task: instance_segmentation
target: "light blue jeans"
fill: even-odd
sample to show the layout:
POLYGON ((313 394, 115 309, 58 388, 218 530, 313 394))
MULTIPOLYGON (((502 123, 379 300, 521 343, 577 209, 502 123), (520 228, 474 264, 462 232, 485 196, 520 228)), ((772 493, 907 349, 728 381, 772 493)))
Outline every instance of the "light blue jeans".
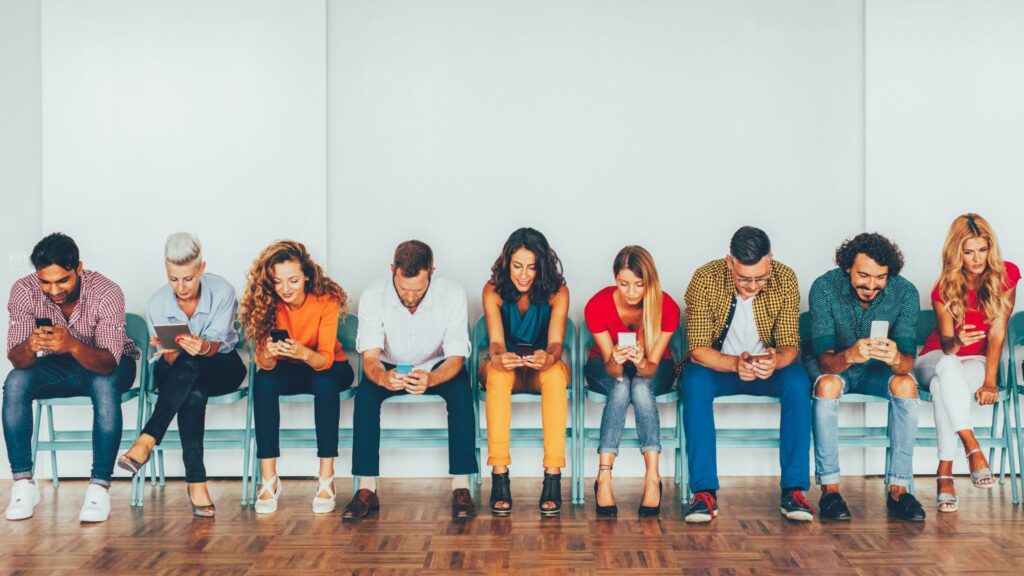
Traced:
POLYGON ((674 384, 674 362, 669 359, 663 359, 652 377, 647 378, 625 375, 620 380, 607 374, 603 360, 596 358, 588 361, 584 368, 584 375, 591 390, 606 395, 607 399, 602 416, 598 453, 606 453, 617 454, 623 431, 628 407, 633 405, 641 453, 661 451, 660 438, 660 418, 655 400, 656 396, 669 392, 674 384))
MULTIPOLYGON (((891 457, 886 470, 886 481, 888 485, 910 486, 913 478, 913 450, 917 432, 919 399, 915 398, 899 398, 892 395, 888 384, 894 375, 890 367, 878 361, 872 360, 867 363, 853 366, 838 375, 843 382, 843 394, 852 392, 888 398, 890 403, 888 433, 891 450, 891 457)), ((840 399, 820 398, 815 394, 813 402, 813 423, 816 482, 821 485, 839 484, 840 478, 838 435, 838 412, 840 399)), ((815 384, 822 375, 814 358, 809 358, 805 363, 808 372, 815 384)))

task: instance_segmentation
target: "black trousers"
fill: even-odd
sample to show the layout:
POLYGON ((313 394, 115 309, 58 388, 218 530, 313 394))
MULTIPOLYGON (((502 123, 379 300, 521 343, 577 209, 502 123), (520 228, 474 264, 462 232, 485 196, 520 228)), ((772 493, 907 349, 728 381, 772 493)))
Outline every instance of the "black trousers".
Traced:
POLYGON ((280 395, 314 394, 314 418, 318 458, 333 458, 338 456, 338 432, 340 416, 340 392, 350 387, 354 380, 354 371, 347 361, 335 361, 328 370, 316 371, 306 364, 279 360, 274 369, 258 371, 255 377, 253 399, 258 459, 276 458, 280 456, 280 395))
MULTIPOLYGON (((468 372, 463 368, 456 377, 445 383, 427 389, 426 394, 441 396, 446 401, 448 416, 449 473, 453 475, 476 474, 478 470, 475 454, 475 420, 468 372)), ((404 391, 390 391, 364 378, 357 389, 354 412, 353 464, 352 475, 374 477, 379 475, 380 421, 381 406, 386 399, 408 393, 404 391)), ((388 371, 395 366, 384 362, 384 366, 388 371)))
POLYGON ((206 482, 206 472, 203 460, 203 445, 207 401, 210 396, 219 396, 237 390, 246 375, 246 367, 235 350, 227 353, 218 353, 209 357, 195 357, 182 353, 173 364, 168 364, 162 357, 154 367, 154 382, 159 395, 152 414, 142 432, 155 438, 158 444, 161 442, 173 418, 177 416, 182 448, 182 455, 186 473, 186 483, 206 482))

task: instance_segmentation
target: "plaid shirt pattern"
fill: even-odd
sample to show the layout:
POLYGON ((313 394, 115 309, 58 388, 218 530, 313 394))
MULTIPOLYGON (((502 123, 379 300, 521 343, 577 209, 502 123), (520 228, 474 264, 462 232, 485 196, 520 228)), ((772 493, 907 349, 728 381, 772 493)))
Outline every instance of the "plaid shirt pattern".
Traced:
MULTIPOLYGON (((35 328, 35 318, 49 318, 55 325, 60 324, 66 326, 73 337, 92 347, 109 351, 118 364, 124 354, 137 360, 141 354, 126 333, 125 300, 122 291, 118 285, 97 272, 86 270, 82 274, 79 298, 69 320, 65 319, 60 307, 56 304, 40 289, 36 274, 21 278, 12 286, 8 304, 9 322, 7 352, 24 342, 35 328)), ((51 354, 44 350, 43 355, 51 354)))
MULTIPOLYGON (((724 258, 709 262, 696 270, 684 296, 686 305, 685 314, 689 349, 712 347, 726 332, 731 309, 737 295, 731 272, 724 258)), ((793 270, 774 259, 771 264, 770 280, 754 299, 752 306, 759 336, 766 346, 776 348, 800 346, 799 326, 799 311, 800 295, 797 278, 793 270)))

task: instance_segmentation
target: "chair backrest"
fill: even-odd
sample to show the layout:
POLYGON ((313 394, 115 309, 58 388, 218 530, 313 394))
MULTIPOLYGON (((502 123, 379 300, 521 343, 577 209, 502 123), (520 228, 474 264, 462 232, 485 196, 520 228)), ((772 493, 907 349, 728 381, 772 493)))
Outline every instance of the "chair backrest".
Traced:
POLYGON ((148 346, 149 334, 146 321, 142 316, 132 313, 126 313, 126 333, 140 351, 145 352, 148 346))
POLYGON ((352 313, 347 313, 344 320, 339 320, 337 337, 355 373, 356 380, 359 380, 361 373, 361 355, 356 352, 356 341, 358 330, 358 317, 352 313))

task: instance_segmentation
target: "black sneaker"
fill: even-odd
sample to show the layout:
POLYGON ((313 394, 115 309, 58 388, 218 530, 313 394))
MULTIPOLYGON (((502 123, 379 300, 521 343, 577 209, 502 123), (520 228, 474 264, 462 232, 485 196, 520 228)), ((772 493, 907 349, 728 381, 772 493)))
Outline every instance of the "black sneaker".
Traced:
POLYGON ((788 491, 782 495, 780 503, 780 511, 787 519, 797 521, 813 521, 815 511, 810 505, 802 491, 797 489, 788 491))
POLYGON ((829 492, 822 495, 819 501, 819 505, 820 517, 827 520, 840 521, 850 520, 852 517, 851 513, 845 501, 839 492, 829 492))
POLYGON ((923 522, 926 517, 926 513, 918 500, 911 493, 904 493, 900 495, 898 500, 893 500, 890 494, 887 498, 887 507, 889 515, 908 522, 923 522))
POLYGON ((718 510, 716 497, 709 492, 701 491, 693 494, 685 518, 686 523, 707 523, 712 521, 718 514, 718 510))

